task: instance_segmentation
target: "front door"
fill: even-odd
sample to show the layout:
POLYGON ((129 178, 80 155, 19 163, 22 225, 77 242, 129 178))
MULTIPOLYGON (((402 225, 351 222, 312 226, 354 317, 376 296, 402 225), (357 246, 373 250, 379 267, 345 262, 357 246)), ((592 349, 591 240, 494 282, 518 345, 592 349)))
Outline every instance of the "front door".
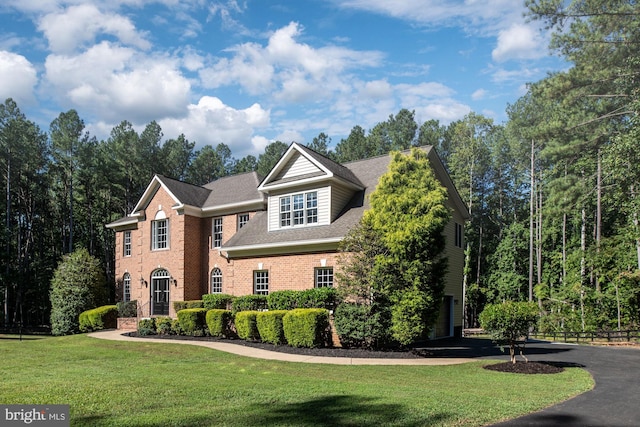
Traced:
POLYGON ((166 270, 156 270, 152 276, 151 296, 152 304, 152 315, 169 315, 170 289, 169 283, 170 281, 170 276, 166 270))

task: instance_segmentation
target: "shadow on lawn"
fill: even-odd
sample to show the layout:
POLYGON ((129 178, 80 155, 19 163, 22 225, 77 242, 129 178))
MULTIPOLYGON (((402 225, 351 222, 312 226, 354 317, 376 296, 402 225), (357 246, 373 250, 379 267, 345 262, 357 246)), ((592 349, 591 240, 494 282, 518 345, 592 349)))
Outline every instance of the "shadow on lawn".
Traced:
POLYGON ((335 395, 293 404, 276 403, 257 407, 254 412, 260 413, 260 419, 247 419, 245 425, 282 425, 327 427, 387 425, 406 427, 433 425, 449 418, 448 414, 440 413, 424 418, 402 421, 409 416, 403 406, 397 404, 383 403, 374 403, 373 399, 353 396, 335 395))

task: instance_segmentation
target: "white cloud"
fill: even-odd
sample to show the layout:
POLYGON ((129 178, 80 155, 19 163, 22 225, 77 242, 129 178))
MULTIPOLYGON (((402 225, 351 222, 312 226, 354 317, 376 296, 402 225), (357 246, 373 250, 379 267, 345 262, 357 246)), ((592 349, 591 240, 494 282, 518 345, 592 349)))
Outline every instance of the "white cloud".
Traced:
POLYGON ((479 100, 481 100, 485 98, 487 94, 487 91, 484 89, 480 88, 472 93, 471 98, 476 101, 479 100))
POLYGON ((4 102, 6 98, 13 98, 19 105, 24 104, 30 104, 34 102, 34 88, 38 81, 36 69, 24 56, 6 51, 0 51, 0 102, 4 102))
POLYGON ((150 45, 143 35, 138 32, 133 24, 128 18, 115 14, 102 12, 95 6, 91 4, 82 4, 75 6, 71 6, 63 11, 46 14, 41 18, 38 26, 48 40, 50 48, 54 53, 67 53, 72 52, 95 40, 98 35, 106 34, 117 38, 121 43, 142 49, 148 49, 150 45))
POLYGON ((190 82, 177 71, 176 61, 169 58, 140 57, 132 49, 115 46, 107 42, 103 42, 78 55, 49 55, 45 64, 47 82, 62 104, 70 104, 75 108, 90 112, 107 121, 118 121, 125 119, 135 123, 150 121, 169 116, 184 114, 190 94, 190 82))
POLYGON ((255 146, 263 144, 264 140, 254 134, 256 130, 268 127, 270 123, 270 111, 264 109, 258 104, 254 104, 245 109, 239 110, 226 105, 217 97, 203 96, 197 104, 192 104, 187 107, 187 115, 182 118, 167 118, 158 121, 165 135, 178 135, 183 133, 199 147, 209 144, 214 146, 220 143, 228 145, 235 156, 239 157, 256 152, 255 146))
POLYGON ((499 32, 496 48, 492 52, 492 57, 495 61, 502 62, 512 59, 537 59, 545 56, 546 52, 545 48, 546 42, 542 39, 540 35, 533 27, 522 24, 512 24, 509 28, 499 32))
POLYGON ((251 95, 273 94, 273 99, 296 103, 305 102, 311 99, 326 99, 333 93, 347 90, 345 82, 347 70, 379 66, 383 54, 373 51, 358 51, 336 46, 314 47, 297 41, 303 30, 299 24, 293 22, 275 31, 270 36, 266 46, 255 43, 246 43, 232 47, 226 51, 231 54, 231 58, 219 58, 208 68, 199 72, 203 87, 214 88, 230 85, 239 85, 251 95))

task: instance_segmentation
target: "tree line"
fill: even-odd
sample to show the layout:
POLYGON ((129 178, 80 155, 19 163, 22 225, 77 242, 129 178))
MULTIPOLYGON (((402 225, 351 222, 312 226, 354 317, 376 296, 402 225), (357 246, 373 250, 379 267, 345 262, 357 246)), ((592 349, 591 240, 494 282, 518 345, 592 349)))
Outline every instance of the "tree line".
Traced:
MULTIPOLYGON (((536 301, 543 315, 540 327, 549 330, 586 330, 637 327, 640 322, 640 159, 639 147, 640 7, 633 1, 564 2, 560 0, 527 0, 528 18, 541 21, 552 34, 551 49, 571 63, 571 67, 529 85, 527 93, 507 108, 508 121, 501 124, 474 112, 445 126, 434 120, 417 123, 414 112, 404 109, 368 130, 357 125, 334 146, 328 134, 320 133, 307 146, 337 162, 348 162, 416 146, 434 145, 472 216, 465 228, 466 253, 465 272, 465 326, 477 326, 479 313, 486 304, 504 301, 536 301)), ((199 149, 184 135, 166 140, 158 123, 151 122, 139 134, 127 120, 113 128, 108 139, 99 141, 85 130, 84 122, 74 109, 59 115, 45 133, 9 99, 0 108, 0 166, 5 195, 3 199, 0 289, 4 325, 10 325, 22 319, 29 324, 48 324, 50 279, 61 256, 81 246, 102 261, 109 283, 113 283, 114 235, 103 225, 129 213, 155 173, 199 185, 227 175, 255 171, 265 176, 289 145, 275 140, 258 156, 235 157, 224 143, 199 149)))

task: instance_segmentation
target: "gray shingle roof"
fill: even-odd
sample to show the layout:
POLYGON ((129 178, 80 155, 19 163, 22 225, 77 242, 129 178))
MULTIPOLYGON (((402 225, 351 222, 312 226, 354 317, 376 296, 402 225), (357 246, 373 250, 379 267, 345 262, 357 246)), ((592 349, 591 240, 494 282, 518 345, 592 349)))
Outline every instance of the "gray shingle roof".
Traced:
POLYGON ((198 207, 202 206, 209 196, 211 192, 209 189, 180 181, 165 177, 161 175, 157 175, 158 178, 181 203, 187 205, 198 207))
POLYGON ((263 178, 255 172, 250 172, 221 178, 203 186, 210 192, 206 200, 200 206, 204 208, 209 207, 220 206, 264 199, 264 195, 256 189, 263 178))

